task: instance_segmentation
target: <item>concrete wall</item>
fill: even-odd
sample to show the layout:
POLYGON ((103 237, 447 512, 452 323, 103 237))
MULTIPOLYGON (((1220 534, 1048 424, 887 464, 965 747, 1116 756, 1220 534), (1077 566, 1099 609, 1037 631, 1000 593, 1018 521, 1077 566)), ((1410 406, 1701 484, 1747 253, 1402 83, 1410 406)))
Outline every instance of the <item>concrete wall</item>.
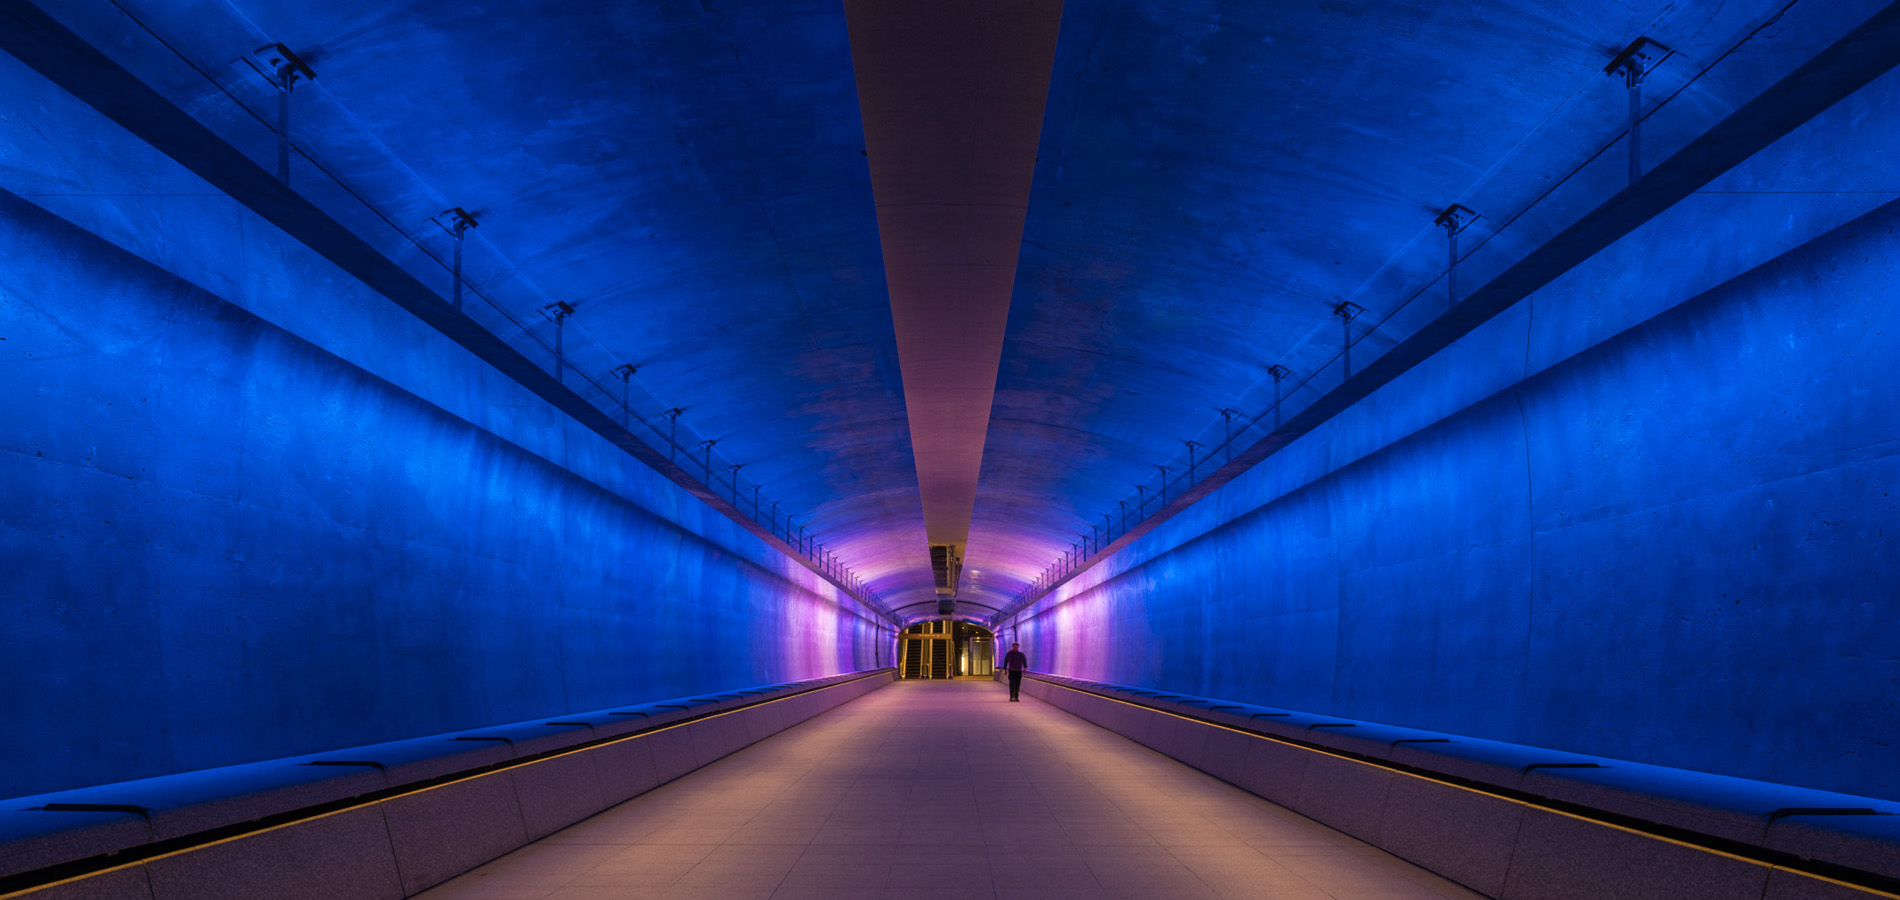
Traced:
MULTIPOLYGON (((640 505, 460 417, 18 199, 0 193, 0 503, 0 560, 7 615, 0 619, 0 796, 12 796, 392 739, 720 688, 809 677, 885 664, 887 634, 832 588, 663 481, 642 479, 640 505)), ((225 275, 262 293, 269 284, 238 269, 225 275)), ((462 391, 479 390, 481 375, 465 360, 462 391)), ((451 391, 459 375, 443 371, 430 390, 451 391)), ((317 290, 328 280, 315 271, 296 290, 317 290)), ((570 449, 600 469, 600 452, 570 449)))
MULTIPOLYGON (((1853 793, 1900 798, 1892 748, 1900 739, 1900 631, 1891 540, 1900 526, 1900 405, 1893 403, 1894 335, 1900 331, 1900 208, 1889 204, 1592 347, 1402 437, 1368 449, 1363 438, 1383 427, 1355 411, 1322 428, 1073 583, 1020 625, 1035 669, 1853 793)), ((1424 372, 1366 405, 1400 403, 1396 391, 1494 378, 1574 321, 1594 286, 1573 279, 1446 354, 1475 375, 1424 372)), ((1721 245, 1723 230, 1774 229, 1734 218, 1638 245, 1619 269, 1630 282, 1680 266, 1695 245, 1721 245)), ((1428 391, 1412 402, 1429 406, 1446 398, 1428 391)))

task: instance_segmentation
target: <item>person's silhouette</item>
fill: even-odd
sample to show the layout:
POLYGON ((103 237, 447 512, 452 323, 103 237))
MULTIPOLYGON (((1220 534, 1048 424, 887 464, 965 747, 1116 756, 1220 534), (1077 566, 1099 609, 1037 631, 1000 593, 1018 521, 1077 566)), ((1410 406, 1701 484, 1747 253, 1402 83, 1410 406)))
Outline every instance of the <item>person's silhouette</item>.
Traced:
POLYGON ((1019 643, 1012 643, 1011 649, 1004 658, 1003 666, 1007 673, 1010 693, 1009 701, 1014 702, 1019 701, 1019 692, 1026 664, 1026 656, 1021 652, 1019 643))

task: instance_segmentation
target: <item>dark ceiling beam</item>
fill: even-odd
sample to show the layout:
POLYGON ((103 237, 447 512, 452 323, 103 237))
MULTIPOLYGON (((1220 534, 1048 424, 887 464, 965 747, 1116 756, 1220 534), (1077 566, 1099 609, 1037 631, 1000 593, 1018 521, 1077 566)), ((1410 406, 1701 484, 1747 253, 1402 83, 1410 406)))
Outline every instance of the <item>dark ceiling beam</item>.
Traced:
MULTIPOLYGON (((845 9, 925 527, 930 545, 951 545, 960 556, 968 539, 1062 13, 1062 0, 846 0, 845 9)), ((916 565, 930 566, 929 547, 917 547, 916 565)))
POLYGON ((1728 116, 1645 175, 1585 215, 1468 296, 1464 301, 1418 330, 1179 496, 1034 596, 1006 606, 993 625, 1016 614, 1148 532, 1632 232, 1736 166, 1900 64, 1900 3, 1893 3, 1728 116))
POLYGON ((896 624, 896 617, 873 598, 860 594, 744 512, 549 374, 342 225, 37 6, 25 0, 0 0, 0 48, 190 171, 542 399, 734 521, 764 542, 815 573, 882 619, 896 624))

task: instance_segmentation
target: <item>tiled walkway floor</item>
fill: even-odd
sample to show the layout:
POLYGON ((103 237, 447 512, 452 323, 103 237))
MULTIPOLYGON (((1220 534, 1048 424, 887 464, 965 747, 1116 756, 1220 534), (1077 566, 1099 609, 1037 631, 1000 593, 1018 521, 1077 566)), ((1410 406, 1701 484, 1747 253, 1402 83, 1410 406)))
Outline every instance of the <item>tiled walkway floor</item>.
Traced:
POLYGON ((642 898, 992 900, 1259 898, 1266 900, 1432 900, 1481 896, 1038 701, 1007 702, 1005 688, 992 682, 898 682, 419 895, 430 900, 635 900, 642 898))

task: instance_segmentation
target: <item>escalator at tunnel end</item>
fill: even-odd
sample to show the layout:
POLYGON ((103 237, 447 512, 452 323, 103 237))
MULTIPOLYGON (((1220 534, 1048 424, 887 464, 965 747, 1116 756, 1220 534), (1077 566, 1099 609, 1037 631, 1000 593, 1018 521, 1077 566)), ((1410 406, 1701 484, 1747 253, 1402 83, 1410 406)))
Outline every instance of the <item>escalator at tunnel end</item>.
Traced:
POLYGON ((967 678, 989 679, 993 676, 995 636, 990 630, 974 623, 944 619, 937 619, 911 625, 898 634, 898 678, 917 680, 967 678))

